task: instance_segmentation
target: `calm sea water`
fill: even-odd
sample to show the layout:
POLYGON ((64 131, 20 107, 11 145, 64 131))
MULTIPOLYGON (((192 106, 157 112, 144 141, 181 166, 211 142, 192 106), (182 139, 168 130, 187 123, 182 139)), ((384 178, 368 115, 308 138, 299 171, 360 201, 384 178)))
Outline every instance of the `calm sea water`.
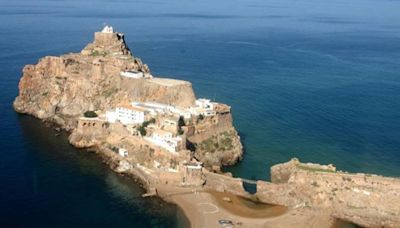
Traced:
POLYGON ((0 163, 0 227, 83 227, 92 226, 171 227, 184 226, 181 212, 174 206, 155 199, 142 199, 140 187, 128 179, 114 174, 94 155, 77 150, 68 145, 65 136, 54 137, 54 132, 35 119, 14 113, 11 104, 17 93, 17 86, 24 64, 36 63, 39 57, 79 51, 91 40, 93 33, 107 23, 124 32, 133 53, 149 64, 155 75, 170 76, 191 81, 198 95, 230 104, 233 108, 234 122, 242 138, 246 150, 244 159, 240 164, 227 169, 236 175, 248 178, 269 179, 269 166, 296 157, 306 162, 333 163, 340 169, 355 172, 366 172, 400 177, 400 13, 400 1, 388 0, 375 1, 369 0, 298 1, 290 0, 223 0, 219 1, 201 0, 142 1, 70 0, 20 0, 6 1, 0 0, 0 135, 1 156, 0 163))

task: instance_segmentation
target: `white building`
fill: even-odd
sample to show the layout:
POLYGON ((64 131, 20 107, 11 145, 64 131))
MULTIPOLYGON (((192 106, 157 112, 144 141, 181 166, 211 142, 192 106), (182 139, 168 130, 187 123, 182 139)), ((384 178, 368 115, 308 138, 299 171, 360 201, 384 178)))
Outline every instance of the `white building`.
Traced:
POLYGON ((115 123, 117 120, 124 124, 139 124, 144 122, 145 118, 145 110, 142 108, 130 105, 131 104, 121 104, 116 107, 115 111, 107 111, 106 114, 106 118, 108 122, 115 123))
POLYGON ((106 111, 106 120, 111 123, 115 123, 118 119, 117 113, 114 111, 106 111))
POLYGON ((170 105, 154 102, 132 102, 132 105, 138 106, 147 110, 152 116, 156 116, 158 114, 164 114, 168 113, 175 114, 177 115, 182 116, 186 119, 190 119, 192 114, 189 109, 187 109, 170 105))
POLYGON ((104 33, 113 33, 114 31, 113 32, 113 27, 111 26, 105 26, 101 32, 104 33))
POLYGON ((181 143, 182 139, 183 138, 177 137, 173 137, 172 133, 170 132, 165 131, 161 130, 157 130, 153 132, 153 134, 149 137, 144 137, 146 140, 154 144, 163 148, 172 153, 179 151, 179 144, 181 143))
POLYGON ((128 155, 128 151, 126 149, 120 148, 118 150, 118 154, 122 157, 127 157, 128 155))
POLYGON ((177 107, 173 107, 172 109, 171 107, 171 112, 176 114, 180 116, 182 116, 186 119, 190 119, 192 114, 190 111, 190 110, 183 108, 177 107))
POLYGON ((190 112, 194 115, 200 115, 209 116, 216 115, 215 107, 215 103, 209 101, 211 100, 208 99, 197 99, 194 106, 190 107, 190 112))
POLYGON ((172 106, 168 106, 170 105, 154 102, 132 102, 131 104, 142 108, 148 111, 152 116, 156 116, 158 114, 164 114, 170 111, 172 106))
POLYGON ((197 99, 195 102, 195 105, 199 106, 201 108, 208 109, 212 109, 214 108, 213 105, 212 101, 211 103, 209 99, 199 98, 201 99, 197 99))

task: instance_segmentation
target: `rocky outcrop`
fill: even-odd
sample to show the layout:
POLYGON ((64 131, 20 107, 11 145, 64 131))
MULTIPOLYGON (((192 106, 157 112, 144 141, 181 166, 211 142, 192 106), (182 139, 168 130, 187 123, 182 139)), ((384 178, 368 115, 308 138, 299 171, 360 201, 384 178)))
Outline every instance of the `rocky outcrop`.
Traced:
POLYGON ((322 165, 307 163, 302 163, 295 158, 289 162, 276 165, 271 168, 271 173, 272 183, 262 181, 258 181, 257 186, 257 195, 258 199, 264 202, 294 207, 309 207, 329 211, 336 218, 347 221, 367 227, 397 227, 400 223, 400 179, 396 178, 389 178, 375 175, 363 174, 353 174, 337 171, 335 167, 331 165, 322 165))
POLYGON ((240 137, 232 124, 232 116, 230 112, 225 113, 218 113, 214 116, 205 117, 204 119, 198 119, 194 125, 194 129, 188 129, 188 142, 191 144, 195 151, 194 156, 205 164, 205 166, 210 167, 214 165, 220 166, 221 165, 233 165, 242 159, 243 153, 243 147, 240 140, 240 137))
MULTIPOLYGON (((12 105, 17 112, 32 115, 40 119, 56 123, 65 129, 71 131, 70 142, 77 147, 92 147, 101 144, 106 136, 89 132, 74 131, 78 126, 78 119, 87 111, 98 111, 102 113, 125 101, 147 101, 163 103, 181 107, 188 107, 193 105, 196 98, 190 82, 165 78, 159 78, 149 77, 137 79, 121 77, 120 73, 128 70, 141 72, 150 76, 150 69, 138 58, 134 57, 126 44, 123 33, 105 32, 96 32, 93 42, 89 44, 79 53, 66 54, 58 57, 52 56, 44 57, 35 65, 28 65, 24 67, 22 77, 19 84, 19 94, 12 105)), ((219 119, 218 124, 207 125, 209 118, 196 124, 197 133, 196 143, 201 143, 205 140, 212 140, 223 146, 217 146, 208 154, 203 150, 198 150, 198 158, 210 164, 233 164, 241 158, 242 148, 239 137, 232 125, 232 119, 230 114, 219 114, 212 120, 219 119), (230 145, 225 145, 229 139, 230 145)))
POLYGON ((125 35, 121 33, 105 32, 107 33, 101 32, 95 32, 95 37, 94 42, 87 45, 81 52, 82 55, 110 55, 108 54, 116 55, 129 56, 132 54, 131 53, 125 42, 124 36, 125 35))
POLYGON ((297 158, 293 158, 292 160, 286 163, 280 164, 275 165, 271 167, 271 179, 272 183, 277 183, 275 184, 283 183, 287 183, 291 177, 294 172, 299 169, 307 170, 311 171, 330 172, 336 172, 336 168, 332 164, 328 165, 323 165, 311 163, 307 163, 305 164, 300 162, 297 158))
POLYGON ((242 159, 242 153, 243 148, 240 142, 240 138, 234 128, 214 135, 212 135, 196 144, 195 157, 203 162, 207 166, 209 167, 213 165, 232 165, 236 163, 242 159))
POLYGON ((132 56, 124 41, 122 33, 96 33, 94 42, 86 46, 81 54, 69 54, 58 57, 46 57, 39 60, 38 64, 25 66, 19 85, 19 94, 14 103, 14 108, 17 112, 29 114, 41 119, 55 121, 67 129, 73 129, 77 122, 68 120, 75 119, 87 110, 107 110, 123 100, 154 101, 180 106, 188 106, 194 103, 195 97, 191 84, 184 81, 158 78, 146 79, 132 79, 121 77, 119 72, 127 70, 134 70, 149 73, 148 67, 139 59, 132 56))

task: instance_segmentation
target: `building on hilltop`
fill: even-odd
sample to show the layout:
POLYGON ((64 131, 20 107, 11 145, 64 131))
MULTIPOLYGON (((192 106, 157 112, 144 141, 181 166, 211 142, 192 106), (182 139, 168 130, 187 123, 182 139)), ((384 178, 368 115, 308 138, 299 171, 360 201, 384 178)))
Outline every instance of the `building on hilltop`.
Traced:
POLYGON ((215 107, 216 103, 212 102, 208 99, 200 98, 202 99, 197 99, 194 106, 190 107, 190 112, 194 115, 199 116, 197 115, 210 116, 216 115, 215 107))
POLYGON ((95 57, 100 56, 113 56, 122 59, 131 59, 131 53, 125 41, 123 33, 115 32, 112 26, 105 26, 101 31, 95 32, 94 37, 94 41, 88 44, 81 52, 82 55, 95 57))
POLYGON ((182 149, 183 141, 181 137, 177 136, 178 137, 173 137, 173 134, 170 132, 158 129, 154 131, 150 137, 145 137, 146 140, 154 144, 163 148, 172 153, 178 152, 182 149))
POLYGON ((153 116, 155 116, 159 114, 164 114, 170 111, 172 107, 171 105, 154 102, 132 102, 131 104, 142 108, 146 110, 153 116))
POLYGON ((107 111, 106 113, 106 117, 107 121, 111 123, 116 123, 114 122, 119 121, 124 124, 139 124, 144 122, 145 118, 146 110, 140 107, 134 106, 130 104, 121 104, 116 107, 115 111, 107 111))
POLYGON ((104 33, 113 33, 114 31, 112 26, 108 26, 106 25, 102 30, 101 32, 104 33))
POLYGON ((190 111, 190 110, 184 108, 178 107, 172 107, 171 110, 171 112, 178 115, 179 116, 181 116, 185 118, 186 119, 190 119, 192 115, 190 111))

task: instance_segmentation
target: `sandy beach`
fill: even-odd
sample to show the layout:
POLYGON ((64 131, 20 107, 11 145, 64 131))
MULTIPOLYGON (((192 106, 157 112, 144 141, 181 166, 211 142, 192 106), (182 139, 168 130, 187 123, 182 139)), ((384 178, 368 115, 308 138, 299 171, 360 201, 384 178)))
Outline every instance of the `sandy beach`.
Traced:
POLYGON ((158 186, 158 194, 166 200, 175 203, 182 209, 189 220, 192 228, 217 227, 281 227, 293 227, 308 228, 313 227, 317 228, 324 227, 333 227, 335 220, 331 217, 327 211, 318 211, 307 208, 299 208, 289 209, 279 206, 255 203, 237 196, 231 194, 212 191, 198 191, 194 189, 171 188, 172 187, 158 186), (224 219, 228 223, 220 224, 224 219))

